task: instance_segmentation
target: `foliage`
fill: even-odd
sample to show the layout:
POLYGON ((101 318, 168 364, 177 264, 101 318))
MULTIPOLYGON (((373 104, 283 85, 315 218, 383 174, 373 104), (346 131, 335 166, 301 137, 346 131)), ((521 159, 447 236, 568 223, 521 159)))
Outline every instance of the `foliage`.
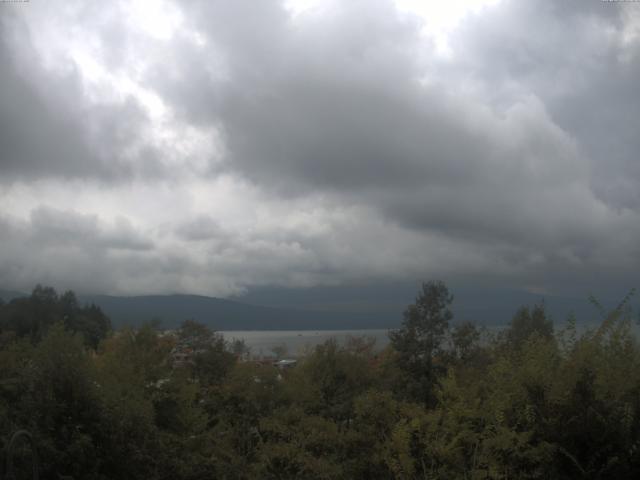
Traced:
POLYGON ((17 298, 6 304, 0 304, 0 333, 3 337, 12 336, 29 339, 35 343, 41 340, 55 323, 62 322, 67 330, 81 334, 86 344, 95 349, 102 340, 106 338, 111 329, 110 321, 100 308, 94 305, 80 306, 74 292, 68 291, 59 296, 53 288, 37 285, 29 297, 17 298))
POLYGON ((544 304, 536 305, 531 309, 527 306, 523 306, 516 312, 504 334, 506 343, 513 348, 520 348, 533 334, 547 340, 553 338, 553 322, 548 318, 544 304))
POLYGON ((90 316, 71 294, 58 295, 50 289, 38 287, 30 299, 0 305, 2 332, 0 354, 0 428, 5 436, 19 428, 29 428, 38 443, 43 478, 108 479, 372 479, 612 479, 633 478, 640 469, 640 346, 634 336, 630 309, 620 307, 604 316, 601 325, 583 331, 572 317, 560 331, 555 331, 542 306, 519 309, 504 333, 490 340, 473 324, 463 323, 449 328, 452 297, 442 282, 424 284, 415 304, 408 307, 401 330, 391 333, 392 344, 380 353, 369 338, 354 338, 342 345, 332 340, 314 348, 292 368, 280 371, 270 363, 247 361, 246 348, 227 344, 220 335, 191 320, 173 335, 159 332, 151 325, 100 336, 98 345, 86 335, 89 330, 78 318, 90 316), (189 361, 177 364, 173 355, 177 352, 190 352, 189 361))
POLYGON ((451 309, 453 298, 445 284, 440 281, 423 282, 422 289, 415 302, 404 311, 404 320, 401 328, 390 333, 391 344, 397 353, 396 360, 399 368, 406 374, 399 388, 407 391, 408 397, 431 405, 435 399, 434 390, 439 375, 443 373, 445 368, 438 360, 438 356, 442 356, 444 343, 449 327, 449 323, 453 316, 451 309))

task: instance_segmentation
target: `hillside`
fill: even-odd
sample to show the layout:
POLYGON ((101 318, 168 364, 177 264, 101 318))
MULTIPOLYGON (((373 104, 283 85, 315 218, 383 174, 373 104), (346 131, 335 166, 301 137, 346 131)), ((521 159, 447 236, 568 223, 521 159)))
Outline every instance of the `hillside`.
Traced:
POLYGON ((328 312, 266 307, 210 297, 191 295, 162 295, 123 297, 99 295, 95 296, 80 296, 81 302, 98 304, 111 319, 114 326, 131 325, 138 325, 146 321, 157 319, 161 321, 163 326, 169 328, 177 326, 182 320, 193 319, 217 330, 272 330, 343 329, 390 328, 399 324, 400 315, 373 315, 368 313, 328 312))
POLYGON ((1 299, 6 302, 10 301, 11 299, 26 296, 27 294, 21 292, 9 290, 6 290, 0 289, 0 299, 1 299))
MULTIPOLYGON (((156 295, 136 296, 78 295, 82 304, 96 303, 110 317, 115 327, 126 325, 135 326, 157 318, 165 328, 173 328, 186 319, 194 319, 218 330, 318 330, 395 328, 401 323, 403 310, 410 301, 397 294, 390 295, 386 304, 374 303, 371 295, 363 300, 357 307, 341 298, 335 291, 269 291, 267 295, 248 295, 237 300, 229 300, 197 295, 156 295)), ((507 324, 519 306, 536 304, 544 301, 550 316, 556 324, 562 324, 572 311, 581 323, 592 323, 598 319, 596 310, 585 299, 542 295, 502 290, 468 291, 463 290, 455 295, 454 310, 454 321, 472 321, 477 324, 497 326, 507 324)), ((0 299, 6 301, 27 295, 21 292, 0 289, 0 299)), ((619 299, 600 298, 607 308, 613 308, 619 299)))

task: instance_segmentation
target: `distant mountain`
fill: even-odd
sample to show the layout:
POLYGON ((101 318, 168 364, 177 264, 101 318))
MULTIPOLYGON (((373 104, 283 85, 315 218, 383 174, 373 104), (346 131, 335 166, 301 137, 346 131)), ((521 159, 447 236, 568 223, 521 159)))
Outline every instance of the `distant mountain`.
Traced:
MULTIPOLYGON (((127 325, 136 326, 157 318, 165 328, 174 328, 186 319, 193 319, 206 324, 217 330, 319 330, 397 328, 401 323, 406 306, 414 301, 416 289, 415 285, 399 285, 372 289, 366 288, 340 287, 305 289, 255 289, 252 293, 230 300, 194 295, 162 295, 134 296, 78 295, 81 303, 94 303, 102 308, 116 327, 127 325)), ((520 306, 543 302, 556 325, 561 326, 571 312, 575 314, 579 323, 591 324, 599 321, 598 313, 585 297, 581 298, 537 294, 503 289, 455 288, 454 293, 454 323, 463 321, 492 326, 506 325, 520 306)), ((27 294, 9 290, 0 290, 0 296, 5 302, 27 294)), ((619 298, 598 298, 606 308, 614 308, 622 297, 622 293, 619 298)), ((638 312, 638 299, 633 299, 631 305, 634 312, 638 312)))
MULTIPOLYGON (((560 327, 564 325, 569 315, 573 313, 579 323, 589 324, 598 323, 600 319, 597 310, 588 302, 587 298, 559 296, 538 294, 528 292, 503 290, 505 291, 464 291, 455 296, 453 308, 455 317, 458 321, 469 320, 479 324, 497 326, 508 324, 518 309, 522 306, 531 306, 544 303, 546 311, 556 325, 560 327)), ((606 308, 614 308, 618 302, 608 298, 600 298, 606 308)))
POLYGON ((27 294, 20 292, 8 290, 4 290, 0 289, 0 297, 3 301, 8 302, 13 299, 27 296, 27 294))
MULTIPOLYGON (((393 308, 370 305, 358 309, 350 308, 345 304, 322 309, 316 304, 294 304, 290 306, 265 306, 204 296, 188 295, 160 295, 124 297, 99 295, 95 296, 79 296, 80 302, 94 303, 102 308, 116 327, 126 325, 135 326, 157 318, 165 328, 177 327, 184 319, 192 319, 204 323, 217 330, 316 330, 397 328, 402 320, 402 313, 406 305, 398 305, 393 308)), ((454 300, 454 322, 467 320, 486 325, 506 325, 521 305, 532 305, 544 301, 548 311, 557 325, 562 325, 570 312, 574 312, 580 322, 587 323, 599 320, 597 312, 585 299, 547 296, 520 292, 504 291, 498 294, 464 292, 454 300)))
POLYGON ((79 296, 80 302, 96 304, 109 316, 116 327, 127 325, 135 326, 155 319, 160 320, 163 327, 172 328, 178 326, 184 319, 192 319, 203 323, 217 330, 306 330, 394 328, 399 324, 399 317, 390 315, 376 316, 366 313, 338 312, 326 312, 266 307, 210 297, 191 295, 164 295, 124 297, 97 295, 97 296, 79 296))
MULTIPOLYGON (((347 311, 370 315, 371 319, 390 319, 391 324, 398 324, 402 319, 402 314, 408 305, 414 302, 419 286, 418 282, 406 283, 366 286, 318 287, 306 289, 266 287, 250 289, 246 295, 236 298, 242 302, 287 309, 292 308, 311 311, 336 312, 343 312, 347 311)), ((531 306, 544 302, 547 311, 557 326, 562 326, 570 313, 575 315, 579 323, 590 324, 597 323, 600 319, 597 310, 587 301, 587 292, 573 296, 533 293, 514 289, 478 286, 466 287, 452 285, 454 322, 471 321, 477 324, 492 326, 507 325, 520 306, 527 305, 531 306)), ((615 308, 627 292, 621 291, 597 296, 599 301, 608 309, 615 308)), ((638 311, 638 299, 633 297, 631 304, 634 312, 638 311)))

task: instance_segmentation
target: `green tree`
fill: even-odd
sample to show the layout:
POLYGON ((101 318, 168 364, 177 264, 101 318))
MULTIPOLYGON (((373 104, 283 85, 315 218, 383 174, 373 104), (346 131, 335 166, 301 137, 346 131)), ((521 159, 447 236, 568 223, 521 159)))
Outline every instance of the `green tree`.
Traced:
POLYGON ((236 361, 236 356, 226 348, 226 343, 221 335, 216 335, 212 337, 212 341, 208 346, 197 351, 194 357, 194 374, 199 381, 205 385, 210 385, 220 383, 230 372, 236 361))
POLYGON ((229 347, 231 352, 238 358, 248 358, 251 352, 251 348, 247 345, 244 339, 240 339, 234 338, 229 347))
POLYGON ((209 327, 202 323, 196 321, 192 319, 189 319, 182 322, 178 330, 178 337, 181 342, 187 342, 193 349, 199 349, 208 347, 214 340, 215 333, 209 327))
POLYGON ((534 334, 546 340, 553 338, 554 333, 553 322, 549 319, 545 309, 544 303, 536 305, 531 309, 527 306, 521 307, 513 317, 505 334, 507 343, 514 348, 519 348, 534 334))
POLYGON ((327 480, 345 477, 341 463, 342 441, 338 426, 331 420, 315 415, 308 415, 298 408, 290 408, 281 411, 260 421, 260 430, 264 441, 259 448, 254 478, 267 479, 306 479, 327 480))
POLYGON ((470 359, 478 351, 481 332, 476 325, 471 322, 465 322, 454 326, 451 333, 451 338, 454 354, 458 360, 464 362, 470 359))
POLYGON ((408 306, 404 313, 404 319, 400 329, 390 332, 389 336, 393 347, 397 354, 396 360, 400 368, 408 376, 403 381, 407 383, 410 397, 431 405, 435 399, 433 390, 438 377, 444 370, 437 357, 442 355, 444 341, 449 327, 449 323, 453 316, 451 309, 453 298, 445 284, 441 281, 431 281, 422 284, 422 288, 414 304, 408 306))
POLYGON ((111 330, 111 323, 109 319, 98 306, 92 304, 85 307, 80 307, 76 296, 73 291, 67 291, 59 297, 59 308, 66 328, 71 331, 81 333, 87 345, 96 349, 101 341, 105 339, 111 330))
POLYGON ((178 331, 178 341, 177 348, 191 355, 190 369, 195 379, 205 385, 212 385, 220 382, 229 372, 236 360, 235 355, 229 350, 223 337, 205 325, 193 320, 185 320, 178 331))
POLYGON ((356 396, 372 386, 372 370, 366 358, 354 354, 339 346, 335 339, 330 339, 315 348, 314 352, 305 359, 287 378, 287 387, 305 406, 307 411, 316 414, 320 414, 330 418, 337 422, 349 422, 353 416, 353 401, 356 396))
POLYGON ((81 307, 73 291, 68 291, 59 296, 53 288, 37 285, 29 297, 14 299, 10 303, 0 307, 0 329, 4 333, 11 332, 18 338, 28 338, 34 343, 38 343, 55 323, 62 322, 66 329, 74 333, 80 333, 84 339, 85 344, 96 350, 101 340, 106 338, 111 330, 111 324, 109 318, 95 305, 81 307))
POLYGON ((44 467, 43 478, 57 478, 57 474, 70 475, 76 478, 98 478, 102 462, 95 460, 102 456, 97 444, 101 438, 102 410, 101 403, 91 360, 87 354, 80 335, 73 335, 65 330, 60 322, 51 327, 34 352, 33 360, 25 374, 29 387, 29 394, 22 398, 20 408, 31 421, 24 426, 33 430, 38 444, 39 453, 44 467))

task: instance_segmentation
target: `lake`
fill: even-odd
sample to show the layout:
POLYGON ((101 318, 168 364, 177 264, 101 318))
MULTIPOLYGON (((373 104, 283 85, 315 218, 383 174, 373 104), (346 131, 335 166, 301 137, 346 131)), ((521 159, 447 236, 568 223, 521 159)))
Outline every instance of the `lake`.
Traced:
MULTIPOLYGON (((331 338, 335 338, 339 344, 344 344, 349 337, 371 337, 376 340, 375 350, 380 351, 389 344, 388 329, 360 329, 358 330, 297 330, 235 331, 220 331, 226 340, 241 339, 250 349, 250 353, 252 357, 274 356, 273 348, 282 346, 286 348, 287 356, 294 357, 301 356, 305 351, 322 343, 331 338)), ((482 326, 485 333, 481 341, 486 342, 504 329, 505 325, 482 326)), ((588 330, 594 330, 599 327, 600 323, 586 323, 577 325, 578 336, 588 330)), ((640 337, 640 326, 635 322, 631 324, 631 332, 638 338, 640 337)), ((555 325, 556 334, 566 326, 565 322, 555 325)))
POLYGON ((389 342, 387 329, 368 329, 366 330, 315 330, 293 331, 289 330, 283 331, 219 331, 228 342, 237 339, 243 340, 249 348, 252 356, 273 356, 272 348, 276 347, 285 346, 288 356, 299 356, 307 350, 320 344, 331 338, 335 338, 339 344, 344 344, 349 337, 373 337, 376 341, 375 346, 376 350, 382 350, 389 342))

